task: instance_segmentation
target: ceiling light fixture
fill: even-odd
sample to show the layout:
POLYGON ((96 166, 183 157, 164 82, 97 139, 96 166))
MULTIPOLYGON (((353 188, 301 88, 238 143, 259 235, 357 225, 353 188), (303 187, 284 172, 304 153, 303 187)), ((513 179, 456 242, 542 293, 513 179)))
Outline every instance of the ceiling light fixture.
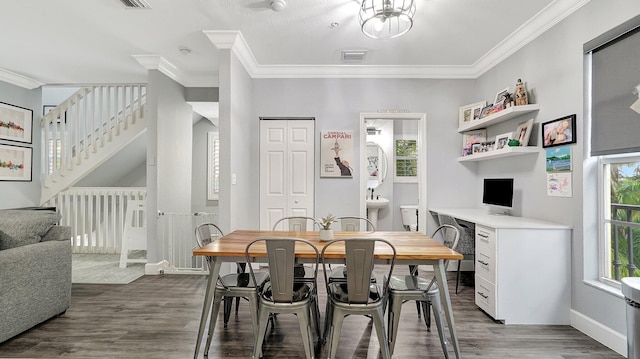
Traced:
POLYGON ((409 31, 412 27, 416 8, 414 0, 363 0, 359 13, 359 17, 362 31, 366 36, 376 39, 389 39, 401 36, 409 31))
POLYGON ((181 54, 186 56, 187 55, 191 54, 192 51, 188 48, 184 47, 183 48, 179 48, 179 50, 181 54))
POLYGON ((286 8, 286 4, 285 0, 270 0, 270 6, 272 10, 278 12, 284 10, 285 6, 286 8))

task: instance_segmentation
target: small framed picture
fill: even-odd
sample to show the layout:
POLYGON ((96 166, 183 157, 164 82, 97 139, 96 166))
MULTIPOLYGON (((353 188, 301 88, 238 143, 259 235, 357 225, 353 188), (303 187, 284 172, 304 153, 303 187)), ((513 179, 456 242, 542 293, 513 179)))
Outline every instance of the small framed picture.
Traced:
POLYGON ((473 120, 480 118, 480 113, 483 107, 486 106, 486 101, 481 101, 483 102, 479 102, 472 104, 466 105, 459 108, 459 127, 462 127, 467 124, 473 120))
POLYGON ((529 120, 522 122, 518 125, 514 134, 515 138, 516 139, 520 142, 520 146, 528 146, 528 145, 533 124, 534 119, 529 119, 529 120))
POLYGON ((504 98, 510 93, 509 90, 510 90, 508 86, 507 88, 506 88, 502 90, 497 93, 494 101, 494 105, 499 104, 503 104, 504 98))
POLYGON ((484 152, 482 150, 483 147, 481 143, 476 143, 472 145, 472 154, 476 154, 484 152))
POLYGON ((473 149, 473 144, 480 144, 486 140, 486 129, 481 129, 479 130, 469 131, 463 133, 463 149, 473 149))
POLYGON ((493 106, 494 105, 487 105, 482 108, 480 114, 479 119, 483 118, 489 115, 491 110, 492 110, 493 106))
POLYGON ((508 142, 511 137, 512 139, 513 133, 514 132, 509 132, 496 136, 495 145, 495 150, 499 150, 504 148, 507 147, 508 142))
POLYGON ((19 146, 0 144, 0 181, 25 181, 30 182, 32 179, 32 164, 33 152, 32 148, 19 146))
POLYGON ((542 147, 545 148, 569 144, 576 143, 576 115, 572 114, 558 119, 542 123, 542 147))
POLYGON ((0 102, 0 140, 20 142, 31 144, 32 142, 32 133, 33 111, 29 109, 5 103, 0 102))

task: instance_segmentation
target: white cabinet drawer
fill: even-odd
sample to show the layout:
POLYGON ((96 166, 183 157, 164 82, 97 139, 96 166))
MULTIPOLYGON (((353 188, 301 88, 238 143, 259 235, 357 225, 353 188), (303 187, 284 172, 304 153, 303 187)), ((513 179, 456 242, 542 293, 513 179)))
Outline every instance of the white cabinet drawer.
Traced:
POLYGON ((495 319, 497 319, 496 294, 495 285, 489 282, 480 276, 476 274, 475 279, 475 304, 488 314, 495 319))
POLYGON ((493 284, 496 284, 496 272, 497 274, 496 266, 496 241, 495 230, 478 225, 476 226, 475 243, 476 248, 475 261, 475 271, 477 275, 479 275, 493 284))

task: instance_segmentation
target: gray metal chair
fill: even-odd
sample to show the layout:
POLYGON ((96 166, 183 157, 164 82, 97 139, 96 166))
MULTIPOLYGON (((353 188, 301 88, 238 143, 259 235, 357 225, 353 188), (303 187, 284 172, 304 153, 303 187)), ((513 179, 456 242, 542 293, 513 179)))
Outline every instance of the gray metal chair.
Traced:
MULTIPOLYGON (((457 228, 460 234, 460 240, 456 249, 456 251, 464 256, 463 260, 466 259, 473 259, 475 265, 475 236, 474 229, 460 224, 456 219, 451 216, 442 214, 438 214, 439 225, 443 225, 446 224, 451 225, 457 228)), ((459 286, 461 261, 458 261, 455 292, 457 295, 459 286)))
POLYGON ((373 319, 383 359, 391 358, 384 322, 384 310, 386 306, 388 283, 393 271, 396 254, 395 247, 388 241, 378 238, 350 238, 330 241, 324 247, 321 254, 322 264, 325 271, 325 283, 327 290, 327 308, 325 322, 325 338, 329 337, 329 359, 335 358, 344 318, 349 315, 368 315, 373 319), (347 268, 347 278, 345 282, 329 282, 329 278, 326 274, 326 261, 325 254, 329 248, 343 245, 345 249, 345 255, 344 264, 347 268), (372 283, 370 278, 374 270, 374 254, 376 250, 376 244, 381 244, 389 247, 392 254, 388 261, 388 272, 382 287, 377 283, 372 283))
MULTIPOLYGON (((345 216, 336 218, 340 221, 341 227, 341 231, 356 232, 360 231, 361 223, 366 223, 367 231, 371 232, 375 232, 376 230, 375 226, 369 219, 361 217, 353 216, 345 216)), ((346 266, 340 266, 333 268, 329 264, 329 269, 331 272, 329 279, 329 282, 338 281, 346 281, 346 266)), ((375 283, 375 277, 372 273, 371 281, 375 283)))
POLYGON ((288 217, 284 217, 280 219, 276 222, 272 228, 273 231, 281 230, 296 231, 296 232, 307 231, 308 225, 310 223, 314 231, 316 224, 320 229, 321 226, 317 219, 311 217, 303 216, 290 216, 288 217))
MULTIPOLYGON (((404 302, 414 300, 421 303, 424 316, 425 324, 430 332, 430 307, 433 306, 434 318, 445 357, 448 358, 448 354, 446 340, 446 335, 444 330, 439 289, 436 283, 435 277, 431 279, 426 279, 412 274, 400 276, 396 275, 391 276, 389 284, 389 300, 388 323, 390 353, 393 354, 396 341, 402 305, 404 302)), ((444 245, 455 250, 459 243, 460 235, 458 229, 450 225, 440 225, 431 237, 435 239, 438 235, 442 236, 444 245)), ((448 264, 447 260, 444 265, 445 271, 448 264)))
MULTIPOLYGON (((252 263, 251 249, 254 245, 262 243, 266 246, 270 276, 270 280, 262 289, 259 294, 259 316, 257 333, 253 355, 254 359, 260 358, 262 351, 262 346, 268 322, 272 314, 289 313, 295 314, 298 319, 307 359, 314 358, 314 335, 319 338, 319 324, 320 316, 318 307, 317 288, 317 271, 319 259, 319 253, 316 247, 309 241, 298 238, 260 238, 249 243, 245 250, 245 256, 248 264, 252 263), (295 255, 296 244, 309 247, 315 255, 313 266, 314 270, 314 281, 297 282, 295 276, 294 265, 296 261, 295 255)), ((250 273, 253 277, 256 272, 249 264, 250 273)))
MULTIPOLYGON (((266 272, 257 272, 251 276, 247 273, 238 272, 236 273, 219 276, 216 284, 207 340, 204 352, 205 356, 207 355, 213 335, 216 321, 222 301, 225 300, 224 326, 226 329, 229 318, 233 298, 239 299, 246 298, 249 302, 254 333, 257 334, 258 314, 258 304, 257 289, 260 289, 268 281, 269 277, 266 272)), ((223 234, 219 227, 212 223, 204 223, 196 227, 195 235, 198 246, 202 247, 220 238, 223 234)), ((210 268, 209 258, 207 258, 207 263, 210 268)), ((237 314, 237 305, 236 307, 236 316, 237 314)))
POLYGON ((360 231, 363 222, 366 226, 366 231, 375 232, 376 228, 374 224, 368 219, 363 217, 351 216, 344 216, 342 217, 338 217, 337 220, 340 221, 341 227, 341 231, 360 231))

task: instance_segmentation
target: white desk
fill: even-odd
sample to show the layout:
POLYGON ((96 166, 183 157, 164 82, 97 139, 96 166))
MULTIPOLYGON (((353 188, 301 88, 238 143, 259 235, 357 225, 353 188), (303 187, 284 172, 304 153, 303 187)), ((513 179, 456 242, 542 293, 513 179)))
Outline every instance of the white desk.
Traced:
POLYGON ((570 226, 528 218, 488 214, 484 209, 429 209, 433 213, 440 213, 475 224, 475 304, 496 320, 504 321, 505 324, 570 324, 571 262, 571 242, 572 230, 570 226))

